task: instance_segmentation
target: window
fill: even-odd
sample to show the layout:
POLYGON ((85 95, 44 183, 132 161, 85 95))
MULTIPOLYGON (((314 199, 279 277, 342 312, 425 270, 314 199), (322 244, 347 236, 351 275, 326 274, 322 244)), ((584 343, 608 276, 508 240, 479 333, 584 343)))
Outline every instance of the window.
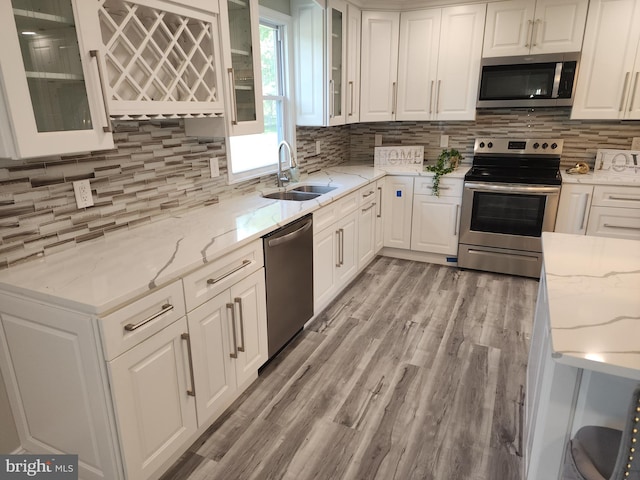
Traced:
POLYGON ((291 117, 289 72, 288 63, 287 33, 289 18, 276 12, 261 8, 260 29, 260 41, 264 120, 264 132, 260 134, 236 136, 228 138, 228 146, 230 162, 229 179, 231 183, 275 172, 277 168, 277 147, 279 142, 286 139, 295 151, 295 140, 294 121, 291 117))

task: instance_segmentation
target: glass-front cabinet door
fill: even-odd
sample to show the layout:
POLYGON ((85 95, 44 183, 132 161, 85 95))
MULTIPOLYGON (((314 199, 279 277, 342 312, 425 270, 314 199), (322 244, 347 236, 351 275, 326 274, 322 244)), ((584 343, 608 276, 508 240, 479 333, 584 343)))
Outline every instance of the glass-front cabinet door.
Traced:
MULTIPOLYGON (((0 9, 2 26, 0 33, 1 44, 0 59, 3 91, 0 100, 0 114, 3 118, 0 127, 0 157, 13 159, 82 152, 113 148, 113 140, 103 98, 97 63, 90 50, 82 41, 82 33, 78 28, 76 5, 72 0, 13 0, 1 2, 0 9)), ((90 29, 98 26, 83 21, 83 28, 90 29)))
POLYGON ((346 12, 346 3, 338 0, 333 0, 328 3, 328 12, 327 10, 329 35, 328 55, 329 67, 328 104, 329 125, 345 124, 345 109, 346 71, 345 67, 346 57, 346 29, 347 25, 346 12))
POLYGON ((239 135, 259 133, 263 132, 263 103, 259 30, 258 0, 227 0, 226 22, 223 14, 222 28, 226 71, 227 77, 227 111, 229 135, 239 135))

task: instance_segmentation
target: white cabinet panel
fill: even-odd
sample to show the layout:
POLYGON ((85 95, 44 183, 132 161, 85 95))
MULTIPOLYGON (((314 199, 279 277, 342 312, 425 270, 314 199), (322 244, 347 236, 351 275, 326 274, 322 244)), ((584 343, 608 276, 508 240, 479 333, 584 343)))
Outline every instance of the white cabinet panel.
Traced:
POLYGON ((314 232, 314 246, 313 251, 314 273, 314 310, 316 314, 320 312, 321 308, 326 304, 336 291, 336 274, 335 270, 337 261, 337 245, 339 240, 338 233, 332 225, 320 232, 314 232))
POLYGON ((564 233, 580 234, 584 235, 586 231, 589 214, 593 193, 593 185, 565 184, 562 187, 554 231, 564 233))
POLYGON ((451 255, 457 255, 458 245, 459 219, 461 198, 438 197, 426 195, 414 195, 411 237, 411 250, 451 255))
POLYGON ((384 246, 388 247, 406 249, 410 249, 413 194, 413 177, 391 176, 393 177, 387 177, 384 188, 383 212, 384 220, 384 246))
POLYGON ((596 206, 592 206, 590 211, 587 232, 588 235, 612 237, 640 240, 640 208, 634 209, 596 206))

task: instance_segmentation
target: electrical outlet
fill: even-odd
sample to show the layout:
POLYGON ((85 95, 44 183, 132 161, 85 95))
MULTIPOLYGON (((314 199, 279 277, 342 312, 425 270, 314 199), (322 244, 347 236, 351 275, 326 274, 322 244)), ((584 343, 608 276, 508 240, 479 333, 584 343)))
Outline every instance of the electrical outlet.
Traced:
POLYGON ((640 150, 640 137, 633 137, 632 141, 631 150, 640 150))
POLYGON ((375 134, 374 137, 374 146, 381 146, 382 144, 382 135, 380 134, 375 134))
POLYGON ((93 206, 94 204, 89 180, 82 180, 73 182, 73 186, 77 205, 78 208, 83 208, 93 206))
POLYGON ((444 135, 444 134, 440 136, 440 147, 445 148, 447 148, 449 145, 449 135, 444 135))
POLYGON ((321 144, 320 140, 317 140, 315 143, 315 154, 317 155, 321 153, 321 144))
POLYGON ((211 178, 215 178, 219 176, 220 175, 219 168, 219 162, 217 158, 210 158, 209 161, 210 170, 211 178))

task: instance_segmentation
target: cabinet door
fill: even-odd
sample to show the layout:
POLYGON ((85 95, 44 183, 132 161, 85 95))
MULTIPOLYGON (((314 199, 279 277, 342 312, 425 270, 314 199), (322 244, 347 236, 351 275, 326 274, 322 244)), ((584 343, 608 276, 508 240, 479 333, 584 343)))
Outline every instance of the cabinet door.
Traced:
POLYGON ((357 244, 358 239, 357 220, 357 212, 353 212, 336 223, 336 227, 339 234, 339 238, 336 267, 336 283, 339 288, 343 286, 354 277, 357 272, 358 263, 357 244))
POLYGON ((389 121, 394 119, 396 102, 397 86, 398 51, 400 14, 396 12, 378 12, 362 11, 361 90, 360 119, 363 122, 372 121, 389 121))
POLYGON ((347 49, 346 45, 347 35, 347 3, 341 0, 329 0, 327 6, 327 37, 328 41, 327 54, 329 78, 327 87, 328 95, 328 125, 340 125, 345 123, 346 117, 346 69, 347 49))
POLYGON ((573 119, 616 119, 624 117, 631 84, 635 81, 633 72, 640 31, 637 27, 640 22, 640 4, 634 0, 591 0, 586 27, 579 74, 571 117, 573 119))
POLYGON ((231 299, 234 305, 234 314, 233 319, 235 323, 237 358, 235 362, 237 382, 238 386, 243 386, 247 380, 255 377, 259 368, 268 360, 266 307, 265 276, 264 269, 260 269, 248 277, 240 281, 231 288, 231 299))
POLYGON ((400 19, 400 41, 399 45, 397 105, 396 120, 430 120, 435 110, 435 96, 439 41, 440 35, 441 9, 431 9, 408 12, 402 12, 400 19))
POLYGON ((593 185, 565 184, 562 186, 555 226, 554 231, 564 233, 569 233, 583 235, 586 233, 587 224, 589 217, 589 212, 592 200, 593 192, 593 185))
POLYGON ((394 248, 409 249, 410 245, 413 192, 413 177, 390 176, 392 177, 387 177, 384 188, 383 212, 384 220, 384 246, 394 248))
POLYGON ((576 52, 581 51, 589 0, 537 0, 530 49, 532 54, 576 52))
POLYGON ((586 235, 611 237, 638 240, 640 240, 640 208, 624 208, 610 207, 592 206, 589 217, 586 235))
POLYGON ((436 87, 435 112, 435 118, 439 120, 474 120, 475 116, 482 49, 482 40, 484 31, 485 15, 485 4, 443 8, 438 60, 438 75, 436 87))
POLYGON ((345 94, 346 98, 346 123, 355 123, 360 121, 360 65, 361 43, 361 10, 348 3, 347 8, 347 39, 346 43, 347 53, 346 69, 347 81, 345 94))
POLYGON ((0 51, 0 64, 4 65, 2 79, 4 98, 0 98, 0 157, 15 159, 113 148, 113 140, 102 96, 96 61, 90 54, 92 47, 83 32, 99 28, 94 8, 92 16, 85 18, 81 15, 84 2, 65 1, 39 2, 37 9, 31 10, 26 2, 24 8, 12 8, 11 1, 1 2, 0 11, 3 24, 0 30, 0 37, 3 47, 0 51))
POLYGON ((456 255, 458 246, 459 216, 461 203, 459 199, 448 197, 438 197, 427 195, 414 195, 411 241, 411 250, 451 255, 456 255))
POLYGON ((228 97, 227 101, 228 109, 227 121, 230 135, 238 135, 260 133, 264 130, 261 65, 261 53, 260 49, 258 4, 258 0, 228 0, 221 2, 221 27, 224 62, 226 67, 227 81, 226 90, 228 97))
POLYGON ((529 51, 534 18, 535 0, 515 0, 511 1, 493 2, 487 5, 487 13, 482 57, 492 57, 522 55, 527 55, 529 51))
POLYGON ((321 308, 325 305, 332 296, 336 289, 335 269, 336 269, 339 234, 334 225, 314 234, 313 260, 314 286, 314 310, 316 314, 320 312, 321 308))
POLYGON ((384 187, 385 183, 385 177, 384 177, 376 182, 376 190, 377 192, 375 222, 375 253, 377 254, 384 247, 384 227, 383 204, 384 187))
POLYGON ((208 301, 188 314, 189 339, 192 347, 194 379, 196 390, 195 398, 199 425, 202 425, 222 411, 235 398, 236 386, 236 381, 234 360, 231 356, 231 326, 233 305, 228 290, 208 301))
POLYGON ((370 201, 361 206, 358 217, 358 234, 357 263, 359 269, 365 266, 374 257, 376 252, 375 247, 375 234, 377 206, 375 201, 370 201))
POLYGON ((180 337, 188 331, 185 317, 177 321, 109 363, 112 392, 125 469, 129 479, 146 479, 165 462, 170 455, 178 451, 197 430, 195 399, 188 392, 193 386, 187 376, 189 369, 186 341, 180 337))

